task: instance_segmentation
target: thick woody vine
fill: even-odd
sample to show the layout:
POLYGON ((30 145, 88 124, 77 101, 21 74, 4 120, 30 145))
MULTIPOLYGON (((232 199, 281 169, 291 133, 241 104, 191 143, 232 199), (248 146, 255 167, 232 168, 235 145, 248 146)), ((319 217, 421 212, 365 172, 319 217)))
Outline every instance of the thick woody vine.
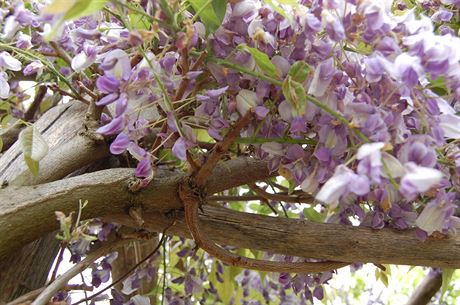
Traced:
MULTIPOLYGON (((335 262, 331 261, 317 262, 281 262, 253 259, 237 255, 217 245, 202 232, 199 225, 199 210, 201 206, 206 200, 206 194, 205 190, 206 182, 212 170, 230 147, 243 128, 247 126, 253 116, 253 112, 249 110, 235 124, 221 142, 217 143, 203 164, 196 169, 193 173, 180 184, 179 189, 179 195, 184 205, 186 223, 197 246, 223 262, 233 266, 262 271, 275 272, 309 273, 329 271, 349 265, 349 263, 335 262)), ((190 163, 195 164, 195 161, 189 160, 190 163)))

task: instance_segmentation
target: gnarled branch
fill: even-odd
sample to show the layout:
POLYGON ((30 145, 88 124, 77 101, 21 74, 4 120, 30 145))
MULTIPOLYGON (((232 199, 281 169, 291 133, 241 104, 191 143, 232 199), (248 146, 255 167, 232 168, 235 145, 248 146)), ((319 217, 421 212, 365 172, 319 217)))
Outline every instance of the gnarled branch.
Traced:
MULTIPOLYGON (((392 264, 415 265, 460 269, 460 236, 449 236, 444 239, 429 239, 424 242, 418 241, 413 231, 398 231, 389 229, 375 230, 369 228, 317 223, 299 220, 264 216, 238 212, 218 207, 204 206, 204 213, 200 214, 200 225, 206 234, 218 244, 246 248, 250 248, 282 254, 348 262, 369 262, 379 264, 392 264)), ((89 199, 89 205, 83 212, 83 218, 104 217, 108 220, 135 227, 136 225, 126 212, 130 206, 135 204, 144 206, 145 228, 159 232, 172 221, 166 215, 169 210, 177 210, 177 224, 169 229, 170 234, 190 237, 183 215, 181 202, 176 192, 185 174, 161 171, 148 188, 136 194, 129 193, 126 186, 126 181, 132 174, 132 169, 110 169, 41 185, 26 187, 8 187, 0 192, 0 261, 7 254, 21 246, 57 228, 54 218, 54 211, 59 210, 68 213, 75 210, 79 199, 89 199)), ((207 187, 209 195, 237 186, 264 179, 270 176, 265 163, 251 159, 244 158, 223 162, 212 171, 207 187)))
MULTIPOLYGON (((0 262, 7 253, 49 232, 58 229, 54 214, 55 211, 62 211, 68 213, 77 209, 78 199, 84 199, 89 201, 88 207, 83 210, 82 218, 91 218, 105 216, 115 213, 124 213, 132 206, 137 204, 143 206, 145 211, 164 212, 175 209, 182 209, 182 204, 177 194, 179 183, 186 176, 182 173, 176 173, 168 171, 159 171, 157 176, 147 188, 140 192, 135 194, 128 192, 127 182, 133 174, 133 169, 109 169, 40 185, 19 187, 15 186, 10 186, 0 191, 0 262)), ((218 192, 257 180, 264 179, 270 175, 264 162, 246 158, 241 158, 223 163, 215 168, 212 173, 208 189, 212 193, 218 192), (240 173, 248 171, 244 176, 240 173)))
MULTIPOLYGON (((200 213, 200 225, 204 233, 218 244, 253 249, 286 255, 349 262, 361 262, 379 264, 391 264, 429 266, 455 269, 460 268, 460 235, 450 236, 444 239, 428 239, 423 242, 417 239, 413 230, 401 231, 390 229, 375 230, 371 228, 319 223, 296 219, 265 216, 239 212, 224 208, 207 205, 203 207, 204 212, 200 213)), ((171 221, 167 216, 147 210, 144 216, 144 228, 154 231, 160 230, 171 221)), ((175 225, 168 229, 169 234, 190 238, 190 234, 185 221, 184 212, 176 212, 177 219, 175 225)), ((135 226, 134 221, 128 216, 124 214, 111 215, 106 219, 128 226, 135 226)))

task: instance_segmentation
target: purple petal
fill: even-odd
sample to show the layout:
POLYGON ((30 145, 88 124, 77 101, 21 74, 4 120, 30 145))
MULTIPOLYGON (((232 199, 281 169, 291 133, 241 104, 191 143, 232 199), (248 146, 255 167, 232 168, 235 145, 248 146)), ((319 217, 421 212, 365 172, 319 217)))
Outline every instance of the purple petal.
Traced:
POLYGON ((332 157, 330 149, 325 147, 321 147, 315 151, 314 156, 319 160, 323 162, 330 162, 332 157))
POLYGON ((127 80, 131 73, 131 66, 129 56, 126 52, 120 49, 116 49, 111 51, 104 55, 104 59, 100 67, 104 70, 106 74, 117 79, 127 80))
POLYGON ((319 300, 322 300, 324 297, 324 292, 322 287, 321 286, 317 286, 314 290, 313 292, 313 296, 319 300))
POLYGON ((320 31, 322 26, 321 22, 315 15, 308 13, 307 13, 305 17, 306 17, 306 24, 305 24, 308 29, 309 30, 314 33, 318 32, 320 31))
POLYGON ((122 93, 119 98, 116 102, 116 109, 115 113, 116 117, 118 117, 124 114, 126 110, 128 105, 128 101, 126 93, 122 93))
POLYGON ((125 126, 123 117, 118 117, 114 119, 109 123, 97 129, 96 132, 105 135, 112 135, 120 133, 124 128, 125 126))
POLYGON ((179 138, 175 143, 172 149, 173 154, 179 159, 182 160, 186 160, 186 144, 184 139, 183 138, 179 138))
POLYGON ((128 147, 128 150, 129 152, 135 159, 140 160, 146 157, 147 156, 147 152, 137 144, 133 142, 131 142, 128 147))
POLYGON ((208 90, 206 93, 206 95, 212 98, 216 98, 218 97, 227 91, 228 87, 229 86, 225 86, 225 87, 217 89, 208 90))
POLYGON ((301 159, 305 156, 305 153, 301 145, 295 144, 289 146, 286 152, 286 157, 288 160, 295 161, 301 159))
POLYGON ((110 146, 110 152, 115 155, 121 154, 121 153, 125 152, 128 147, 130 143, 130 140, 128 136, 123 133, 120 133, 112 143, 110 146))
POLYGON ((382 76, 384 71, 384 67, 380 58, 378 57, 370 57, 366 59, 365 58, 366 72, 366 79, 370 82, 376 82, 380 80, 382 76))
POLYGON ((104 93, 111 93, 116 92, 119 88, 120 87, 120 83, 116 78, 112 76, 104 75, 105 76, 100 76, 96 81, 96 85, 99 90, 104 93))
POLYGON ((370 182, 368 178, 366 176, 362 175, 355 175, 351 181, 350 182, 349 187, 350 191, 358 195, 362 196, 367 194, 370 190, 370 182))
POLYGON ((453 16, 453 13, 449 11, 442 9, 440 9, 431 16, 431 19, 435 22, 449 22, 453 16))
POLYGON ((105 96, 100 100, 96 102, 96 105, 100 106, 104 106, 110 104, 116 100, 119 97, 118 93, 112 93, 105 96))
POLYGON ((266 117, 266 116, 269 112, 269 109, 264 106, 258 106, 255 108, 255 112, 256 114, 258 119, 262 119, 266 117))
POLYGON ((153 172, 151 164, 150 158, 147 156, 139 162, 136 168, 135 172, 135 176, 138 177, 149 177, 151 176, 153 172))

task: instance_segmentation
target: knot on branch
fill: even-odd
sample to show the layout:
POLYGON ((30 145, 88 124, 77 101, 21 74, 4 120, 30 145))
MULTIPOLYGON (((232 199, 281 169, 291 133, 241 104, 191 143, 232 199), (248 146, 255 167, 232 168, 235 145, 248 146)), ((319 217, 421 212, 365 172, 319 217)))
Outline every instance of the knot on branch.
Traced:
POLYGON ((192 176, 189 176, 182 181, 179 186, 179 197, 184 204, 185 205, 194 205, 201 206, 206 199, 207 195, 206 188, 198 185, 197 184, 192 176))
POLYGON ((99 128, 101 124, 99 119, 102 113, 103 106, 96 106, 94 102, 91 102, 85 115, 85 119, 83 123, 83 127, 79 134, 88 138, 96 142, 102 142, 105 140, 103 135, 96 132, 97 128, 99 128))
POLYGON ((134 176, 130 178, 129 178, 127 182, 127 186, 128 190, 132 193, 136 193, 140 191, 144 186, 143 179, 134 176))

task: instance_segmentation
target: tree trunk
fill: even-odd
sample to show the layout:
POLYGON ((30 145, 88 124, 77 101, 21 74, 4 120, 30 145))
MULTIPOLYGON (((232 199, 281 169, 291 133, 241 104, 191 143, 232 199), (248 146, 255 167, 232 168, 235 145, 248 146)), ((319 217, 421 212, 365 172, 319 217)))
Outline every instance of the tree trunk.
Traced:
POLYGON ((56 242, 55 233, 51 233, 42 238, 31 243, 26 246, 17 253, 8 257, 0 263, 0 302, 5 302, 10 301, 30 291, 42 287, 46 281, 50 269, 52 265, 59 246, 59 242, 56 242))
MULTIPOLYGON (((39 119, 34 126, 42 133, 48 144, 50 153, 40 162, 40 173, 38 177, 33 177, 28 170, 23 159, 20 145, 17 141, 0 158, 0 179, 4 185, 12 184, 17 185, 32 185, 56 180, 67 176, 90 161, 100 159, 107 155, 105 145, 95 145, 86 139, 82 139, 78 134, 85 116, 87 106, 79 102, 74 101, 52 108, 39 119), (62 153, 62 147, 68 147, 67 152, 73 152, 74 157, 69 159, 69 154, 62 153)), ((10 301, 31 290, 42 287, 45 283, 50 269, 60 245, 55 237, 56 233, 51 233, 41 238, 32 242, 8 257, 0 261, 0 302, 10 301)), ((53 218, 47 220, 52 222, 53 218)))
POLYGON ((424 305, 428 304, 432 298, 438 291, 441 287, 442 283, 442 272, 436 272, 434 273, 430 272, 422 281, 417 287, 413 294, 410 296, 409 300, 405 305, 424 305))
MULTIPOLYGON (((444 268, 460 268, 460 235, 449 235, 442 238, 429 237, 424 243, 417 239, 414 230, 399 231, 392 229, 374 230, 370 228, 311 222, 281 217, 272 217, 239 212, 207 204, 203 206, 204 213, 200 213, 200 222, 206 235, 218 243, 239 247, 257 249, 274 253, 346 262, 369 262, 379 264, 395 264, 428 266, 444 268)), ((0 190, 0 257, 29 242, 49 232, 56 230, 57 224, 49 221, 56 210, 68 213, 75 210, 75 205, 69 204, 83 198, 89 201, 89 207, 82 212, 82 219, 101 217, 107 220, 136 228, 138 224, 127 213, 130 207, 142 206, 143 210, 144 228, 157 233, 174 224, 166 233, 187 237, 188 229, 183 220, 183 205, 178 196, 178 187, 188 175, 158 169, 155 179, 143 190, 134 194, 128 190, 128 182, 132 174, 132 169, 115 168, 78 176, 36 186, 12 187, 8 190, 0 190)), ((207 187, 208 194, 218 193, 233 187, 265 179, 269 174, 265 163, 248 158, 239 158, 220 163, 212 172, 207 187)))

